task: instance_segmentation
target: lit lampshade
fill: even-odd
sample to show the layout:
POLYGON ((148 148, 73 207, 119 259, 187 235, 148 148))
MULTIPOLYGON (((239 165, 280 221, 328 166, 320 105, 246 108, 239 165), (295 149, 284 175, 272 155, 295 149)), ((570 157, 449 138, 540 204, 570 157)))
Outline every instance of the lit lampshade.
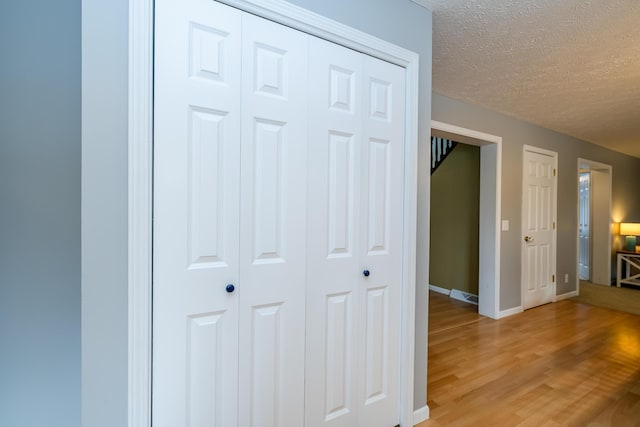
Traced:
POLYGON ((640 236, 640 223, 620 223, 620 227, 619 234, 626 237, 624 249, 628 251, 635 251, 636 241, 636 236, 640 236))

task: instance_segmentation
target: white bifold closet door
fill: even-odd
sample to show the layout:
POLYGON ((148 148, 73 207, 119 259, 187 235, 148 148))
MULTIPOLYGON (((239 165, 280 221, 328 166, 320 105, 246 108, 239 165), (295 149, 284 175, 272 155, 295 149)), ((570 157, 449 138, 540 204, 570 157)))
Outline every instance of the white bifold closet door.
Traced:
POLYGON ((154 165, 154 240, 152 416, 153 426, 280 427, 320 425, 390 427, 398 423, 403 165, 404 121, 404 69, 209 0, 156 1, 154 165))
POLYGON ((181 2, 162 2, 158 22, 156 81, 154 282, 153 426, 293 426, 303 424, 304 392, 304 319, 305 303, 307 78, 295 70, 307 70, 307 36, 209 0, 181 2))
POLYGON ((306 426, 395 426, 398 420, 401 279, 402 275, 402 224, 404 128, 404 69, 317 38, 311 38, 310 76, 312 81, 309 130, 309 204, 308 229, 306 426))

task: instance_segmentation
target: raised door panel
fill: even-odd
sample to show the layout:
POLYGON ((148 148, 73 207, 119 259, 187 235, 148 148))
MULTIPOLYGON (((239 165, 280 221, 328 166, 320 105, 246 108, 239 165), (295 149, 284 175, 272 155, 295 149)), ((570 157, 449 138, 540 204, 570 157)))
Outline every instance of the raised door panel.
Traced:
POLYGON ((249 14, 243 14, 242 61, 242 108, 240 248, 241 290, 239 333, 240 354, 239 399, 243 408, 238 415, 241 426, 280 427, 304 425, 304 338, 305 298, 306 226, 307 92, 308 46, 307 35, 249 14))
POLYGON ((363 104, 363 142, 360 153, 362 183, 360 224, 361 228, 359 257, 361 268, 371 272, 368 276, 360 275, 359 284, 361 291, 358 303, 360 309, 359 360, 359 425, 376 426, 393 426, 399 422, 399 359, 401 314, 403 217, 403 183, 405 106, 404 101, 405 75, 402 68, 380 60, 364 56, 363 104))
POLYGON ((156 3, 156 44, 164 47, 155 54, 154 194, 153 375, 153 426, 229 426, 237 424, 238 326, 238 294, 226 292, 226 285, 239 283, 239 236, 240 132, 240 12, 215 2, 192 0, 179 3, 161 0, 156 3))
POLYGON ((389 329, 389 291, 387 287, 381 287, 368 290, 366 297, 366 346, 364 350, 366 371, 364 377, 364 384, 365 390, 364 399, 365 405, 370 405, 381 399, 389 398, 389 374, 393 375, 386 366, 391 349, 389 340, 391 331, 389 329))
POLYGON ((189 269, 206 268, 215 268, 227 266, 227 243, 223 237, 226 225, 224 196, 226 180, 224 175, 226 158, 229 142, 225 134, 225 118, 228 113, 199 107, 190 106, 188 122, 188 151, 187 166, 189 173, 187 178, 188 240, 187 244, 189 269))
MULTIPOLYGON (((191 316, 188 321, 187 343, 186 348, 187 357, 186 376, 186 426, 200 426, 211 425, 220 426, 225 424, 224 409, 226 389, 224 370, 228 367, 224 366, 226 349, 223 340, 225 332, 225 323, 229 321, 224 312, 216 312, 195 316, 191 316)), ((158 418, 162 415, 158 414, 158 418)))
POLYGON ((309 143, 308 180, 309 184, 308 215, 306 359, 306 427, 326 426, 347 427, 359 425, 357 409, 358 337, 360 292, 358 278, 362 272, 359 258, 360 246, 360 207, 358 201, 362 179, 359 159, 362 142, 363 93, 362 54, 316 38, 310 38, 310 102, 309 143))

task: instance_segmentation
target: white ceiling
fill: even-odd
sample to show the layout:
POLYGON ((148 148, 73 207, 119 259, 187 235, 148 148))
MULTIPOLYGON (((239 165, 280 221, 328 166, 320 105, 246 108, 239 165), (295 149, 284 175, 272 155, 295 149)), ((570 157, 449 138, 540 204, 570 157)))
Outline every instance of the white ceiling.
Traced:
POLYGON ((496 111, 640 158, 640 0, 413 0, 433 10, 433 90, 437 93, 496 111))

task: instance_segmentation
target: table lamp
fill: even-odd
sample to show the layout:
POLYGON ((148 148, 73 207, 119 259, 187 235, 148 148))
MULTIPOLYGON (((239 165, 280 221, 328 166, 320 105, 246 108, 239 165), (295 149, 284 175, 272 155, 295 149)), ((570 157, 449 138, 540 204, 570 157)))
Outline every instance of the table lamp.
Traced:
POLYGON ((627 251, 631 251, 635 252, 636 246, 636 236, 640 236, 640 223, 620 223, 620 227, 619 234, 626 237, 624 249, 627 251))

